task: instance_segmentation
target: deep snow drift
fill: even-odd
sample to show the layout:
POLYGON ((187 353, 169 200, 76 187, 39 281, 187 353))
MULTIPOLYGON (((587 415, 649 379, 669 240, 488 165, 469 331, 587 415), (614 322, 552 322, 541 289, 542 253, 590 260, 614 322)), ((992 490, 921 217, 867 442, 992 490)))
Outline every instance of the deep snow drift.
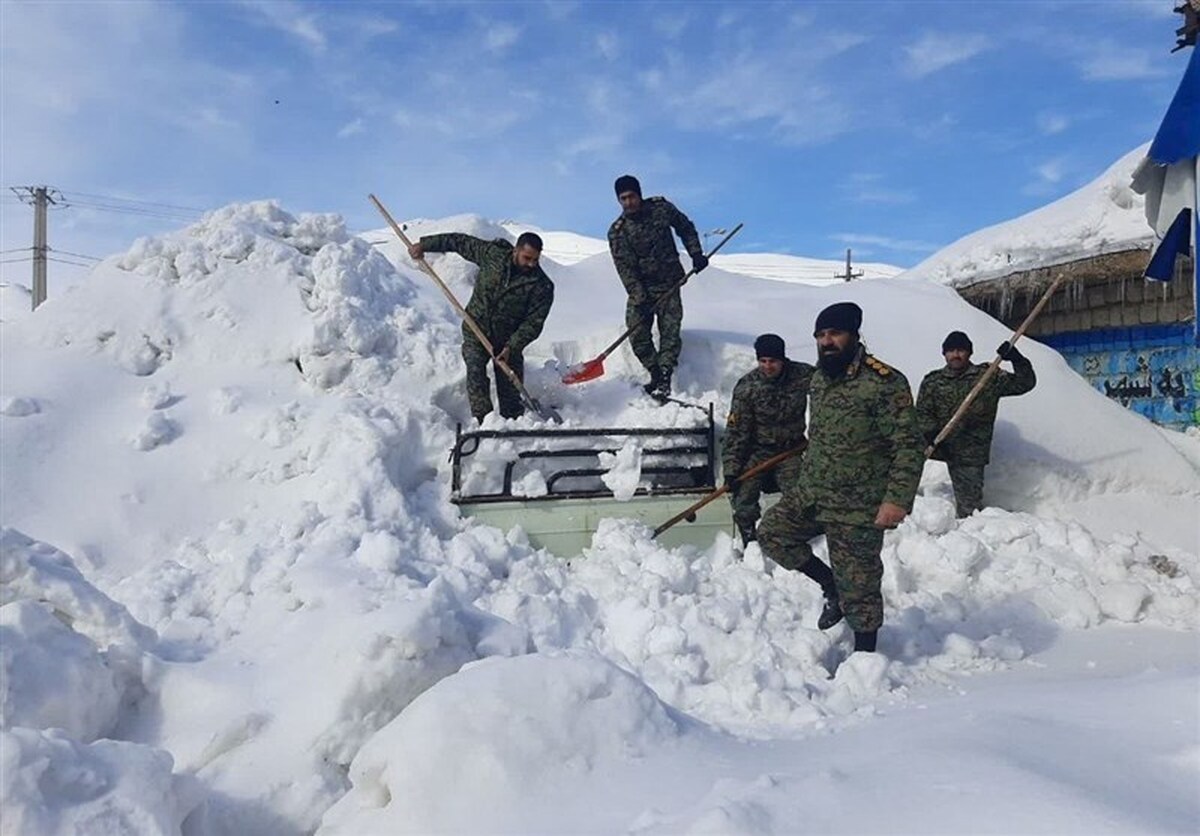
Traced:
MULTIPOLYGON (((820 595, 811 584, 720 538, 708 550, 660 548, 639 523, 606 519, 586 553, 569 560, 530 549, 522 533, 471 524, 450 503, 445 460, 457 422, 467 418, 456 318, 447 302, 383 231, 354 238, 334 216, 290 214, 270 202, 230 206, 173 235, 141 240, 30 317, 2 316, 0 593, 3 829, 16 832, 348 833, 458 831, 778 832, 799 829, 800 797, 816 796, 810 829, 956 830, 1006 825, 1073 831, 1186 830, 1199 816, 1200 732, 1188 703, 1198 681, 1193 632, 1197 621, 1199 440, 1162 431, 1094 392, 1051 351, 1030 343, 1039 388, 1002 404, 987 499, 998 506, 956 523, 942 466, 929 465, 914 515, 885 541, 887 621, 877 654, 847 655, 845 628, 814 630, 820 595), (1082 631, 1150 647, 1160 672, 1114 683, 1066 678, 1034 700, 1018 688, 957 709, 951 697, 971 673, 1006 670, 1031 676, 1082 631), (865 774, 880 801, 845 818, 840 812, 865 774), (947 724, 916 721, 914 702, 934 705, 947 724), (1129 699, 1161 707, 1130 720, 1129 699), (1083 715, 1069 710, 1083 693, 1098 696, 1083 715), (871 716, 904 716, 908 734, 871 716)), ((736 379, 751 367, 754 335, 776 330, 799 360, 811 357, 811 321, 823 305, 849 298, 865 307, 864 340, 914 384, 939 362, 944 332, 961 327, 982 351, 1008 334, 939 284, 885 279, 826 288, 752 279, 713 267, 688 284, 680 395, 724 408, 736 379)), ((691 424, 696 411, 637 398, 642 373, 627 347, 610 358, 604 379, 568 389, 558 381, 567 365, 593 356, 620 331, 623 292, 604 253, 547 267, 558 292, 546 331, 526 355, 530 389, 578 426, 691 424)), ((410 223, 410 235, 455 229, 491 238, 512 233, 480 217, 410 223)), ((462 301, 469 295, 473 269, 454 255, 431 260, 462 301)), ((1143 672, 1135 655, 1113 675, 1143 672)))

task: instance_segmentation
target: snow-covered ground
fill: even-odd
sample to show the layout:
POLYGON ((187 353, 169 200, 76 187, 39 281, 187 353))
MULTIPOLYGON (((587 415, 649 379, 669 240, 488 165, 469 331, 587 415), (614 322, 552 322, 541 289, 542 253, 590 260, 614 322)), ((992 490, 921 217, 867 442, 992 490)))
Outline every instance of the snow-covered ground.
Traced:
MULTIPOLYGON (((462 519, 450 502, 446 454, 467 411, 455 314, 384 232, 351 237, 337 217, 291 214, 268 202, 227 207, 177 234, 141 240, 29 317, 0 312, 0 716, 0 829, 5 833, 335 834, 461 832, 1191 832, 1200 824, 1200 653, 1196 640, 1200 571, 1200 438, 1164 432, 1095 392, 1050 349, 1028 345, 1040 382, 1032 394, 1002 403, 984 512, 956 522, 943 466, 930 463, 914 513, 884 544, 886 617, 878 654, 849 654, 846 626, 818 633, 819 591, 803 577, 772 567, 753 545, 743 557, 724 534, 708 549, 662 549, 638 522, 606 519, 582 556, 533 551, 520 528, 505 532, 462 519)), ((915 383, 939 362, 945 332, 966 329, 982 354, 1008 334, 940 283, 889 279, 824 287, 751 278, 717 264, 687 284, 680 395, 724 408, 736 379, 753 365, 752 339, 765 330, 783 334, 794 358, 812 358, 811 325, 819 308, 844 298, 863 305, 868 346, 915 383)), ((530 389, 575 426, 685 426, 698 412, 637 397, 643 374, 626 347, 609 358, 602 380, 564 388, 562 371, 598 353, 621 329, 623 292, 605 252, 550 258, 545 263, 558 291, 546 332, 526 353, 530 389)), ((409 222, 410 235, 454 229, 492 238, 512 231, 478 216, 409 222)), ((430 260, 464 301, 472 272, 456 255, 430 260)), ((613 480, 622 484, 636 456, 616 457, 613 480)), ((486 426, 531 426, 490 416, 486 426)))

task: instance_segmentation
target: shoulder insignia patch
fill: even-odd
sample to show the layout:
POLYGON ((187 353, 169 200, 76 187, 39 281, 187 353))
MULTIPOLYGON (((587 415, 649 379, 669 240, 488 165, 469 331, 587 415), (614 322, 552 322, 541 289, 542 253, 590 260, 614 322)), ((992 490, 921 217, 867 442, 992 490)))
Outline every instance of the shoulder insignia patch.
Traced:
POLYGON ((727 416, 726 423, 727 427, 731 427, 736 425, 738 421, 738 416, 736 412, 732 412, 727 416))
POLYGON ((872 355, 867 355, 865 359, 866 365, 881 376, 885 377, 891 374, 893 370, 886 364, 876 358, 872 355))
POLYGON ((906 388, 904 391, 898 392, 893 396, 893 404, 898 409, 904 409, 913 406, 913 401, 911 393, 906 388))

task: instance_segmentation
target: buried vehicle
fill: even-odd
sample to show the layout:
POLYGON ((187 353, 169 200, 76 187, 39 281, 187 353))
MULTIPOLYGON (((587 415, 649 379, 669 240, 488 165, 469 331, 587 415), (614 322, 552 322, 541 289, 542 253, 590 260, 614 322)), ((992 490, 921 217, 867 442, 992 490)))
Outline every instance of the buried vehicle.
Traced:
MULTIPOLYGON (((579 554, 589 546, 600 520, 607 518, 634 518, 654 528, 717 490, 717 448, 712 404, 708 405, 704 422, 691 427, 567 428, 463 431, 459 425, 450 458, 452 469, 452 499, 464 515, 504 530, 520 525, 532 545, 566 558, 579 554)), ((667 547, 689 544, 706 549, 720 532, 735 533, 727 504, 709 503, 697 511, 693 522, 681 522, 657 534, 657 540, 667 547)))

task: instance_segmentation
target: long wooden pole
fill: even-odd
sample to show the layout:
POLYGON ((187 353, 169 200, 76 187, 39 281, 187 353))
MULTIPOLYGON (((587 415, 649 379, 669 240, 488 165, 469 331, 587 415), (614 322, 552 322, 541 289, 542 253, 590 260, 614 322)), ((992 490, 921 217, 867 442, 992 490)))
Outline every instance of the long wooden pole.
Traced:
MULTIPOLYGON (((553 407, 543 407, 528 391, 521 380, 507 363, 498 357, 492 344, 473 318, 459 302, 453 293, 423 257, 415 260, 418 266, 436 283, 482 345, 491 357, 493 362, 516 388, 527 407, 538 413, 541 417, 553 420, 557 423, 562 423, 563 419, 553 407)), ((369 198, 407 248, 412 246, 412 242, 375 195, 370 194, 369 198)))
MULTIPOLYGON (((951 434, 967 411, 986 385, 995 374, 1003 358, 997 355, 991 362, 979 380, 967 395, 956 411, 925 451, 926 459, 934 453, 936 447, 951 434)), ((1047 289, 1010 339, 1009 344, 1014 345, 1037 317, 1066 277, 1066 273, 1060 273, 1047 289)))
MULTIPOLYGON (((714 491, 657 527, 652 534, 656 537, 682 520, 692 517, 697 511, 729 491, 727 486, 722 485, 714 491)), ((807 445, 806 442, 796 447, 778 454, 750 468, 739 477, 739 481, 756 475, 771 469, 787 459, 803 451, 807 445)))

